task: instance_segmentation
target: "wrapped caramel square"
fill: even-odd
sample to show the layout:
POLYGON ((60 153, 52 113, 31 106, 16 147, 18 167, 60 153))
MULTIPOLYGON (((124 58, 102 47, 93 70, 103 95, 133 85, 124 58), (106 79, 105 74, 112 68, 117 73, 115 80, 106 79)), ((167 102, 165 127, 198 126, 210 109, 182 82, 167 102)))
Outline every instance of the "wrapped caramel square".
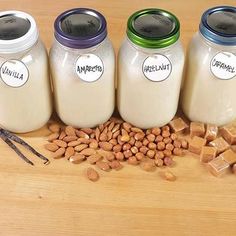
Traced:
POLYGON ((190 137, 198 136, 200 137, 204 137, 205 133, 205 128, 204 123, 198 122, 191 122, 190 125, 190 137))
POLYGON ((224 126, 221 130, 221 134, 228 143, 232 145, 232 144, 236 144, 236 126, 232 125, 226 125, 228 126, 224 126))
POLYGON ((203 146, 202 149, 200 157, 200 161, 204 163, 207 163, 212 160, 216 157, 217 149, 215 147, 203 146))
POLYGON ((219 154, 223 152, 228 149, 229 149, 230 145, 221 137, 218 138, 210 142, 209 145, 216 148, 217 150, 217 154, 219 154))
POLYGON ((207 165, 208 170, 215 176, 217 177, 221 176, 228 171, 230 166, 227 162, 223 160, 221 156, 218 156, 218 157, 209 162, 207 165))
POLYGON ((189 146, 189 151, 191 152, 199 155, 201 152, 202 148, 206 143, 206 139, 196 136, 195 135, 191 141, 190 139, 189 146))
POLYGON ((218 127, 216 125, 208 124, 207 123, 205 137, 208 142, 215 140, 217 137, 218 131, 218 127))
POLYGON ((236 163, 236 153, 234 152, 230 149, 228 150, 227 150, 224 152, 220 154, 220 157, 226 162, 230 165, 232 165, 236 163))
POLYGON ((188 129, 188 126, 182 118, 177 118, 171 121, 170 122, 169 124, 173 131, 177 133, 178 132, 184 131, 187 127, 188 129))

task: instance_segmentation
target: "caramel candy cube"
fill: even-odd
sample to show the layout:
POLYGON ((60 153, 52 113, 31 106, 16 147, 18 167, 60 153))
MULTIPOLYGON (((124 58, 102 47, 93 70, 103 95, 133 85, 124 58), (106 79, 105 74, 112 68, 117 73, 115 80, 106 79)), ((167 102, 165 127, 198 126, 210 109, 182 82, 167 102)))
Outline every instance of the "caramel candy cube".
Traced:
POLYGON ((232 165, 236 163, 236 153, 234 152, 230 149, 228 150, 227 150, 224 152, 220 154, 220 157, 226 162, 230 165, 232 165))
POLYGON ((208 170, 215 176, 218 177, 224 174, 228 170, 230 166, 227 162, 223 160, 221 156, 218 156, 218 157, 209 162, 207 165, 208 170))
POLYGON ((203 123, 199 122, 191 122, 190 125, 190 137, 198 136, 199 137, 204 137, 205 132, 205 128, 203 123))
POLYGON ((202 148, 206 143, 206 139, 196 136, 195 135, 191 141, 190 139, 189 146, 189 151, 196 154, 200 155, 202 148))
POLYGON ((205 137, 208 142, 215 140, 217 137, 218 131, 218 127, 216 125, 208 124, 207 124, 205 137))
POLYGON ((215 140, 210 142, 209 145, 216 148, 217 150, 217 154, 219 154, 223 152, 228 149, 229 149, 230 145, 221 137, 220 137, 216 139, 215 140))
POLYGON ((225 126, 221 129, 221 133, 224 139, 230 144, 236 144, 236 126, 232 125, 227 125, 229 126, 225 126))
POLYGON ((204 163, 207 163, 212 160, 216 157, 217 149, 215 147, 203 146, 202 149, 200 157, 200 161, 204 163))
POLYGON ((186 129, 188 126, 184 121, 182 118, 177 118, 171 121, 170 122, 169 124, 173 131, 176 132, 180 132, 186 129))

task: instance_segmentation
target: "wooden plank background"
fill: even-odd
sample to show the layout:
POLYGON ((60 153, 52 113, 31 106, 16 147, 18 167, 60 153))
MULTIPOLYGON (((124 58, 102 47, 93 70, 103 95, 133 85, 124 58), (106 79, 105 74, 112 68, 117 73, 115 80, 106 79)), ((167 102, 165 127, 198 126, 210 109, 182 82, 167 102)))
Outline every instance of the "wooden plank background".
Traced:
MULTIPOLYGON (((175 158, 176 165, 170 170, 178 176, 177 182, 167 182, 161 179, 159 170, 153 173, 142 172, 139 167, 127 166, 120 172, 101 173, 101 180, 96 183, 89 182, 84 176, 84 170, 87 164, 73 165, 64 160, 52 161, 51 165, 45 166, 30 154, 26 152, 36 164, 34 168, 22 162, 1 140, 0 149, 0 236, 88 236, 92 235, 105 236, 171 235, 190 236, 221 235, 228 236, 235 235, 236 213, 236 197, 235 176, 229 174, 223 178, 218 179, 208 174, 205 168, 201 166, 197 157, 189 156, 175 158)), ((88 7, 96 9, 104 14, 108 21, 109 36, 113 43, 116 51, 124 38, 127 18, 135 11, 143 8, 154 7, 166 9, 177 15, 181 23, 181 36, 185 49, 193 34, 197 29, 202 12, 206 9, 218 5, 236 5, 236 0, 194 0, 190 1, 178 0, 144 0, 136 1, 76 0, 54 1, 40 0, 36 1, 28 0, 0 0, 0 10, 16 9, 26 11, 34 16, 40 29, 41 37, 49 49, 53 39, 53 23, 56 16, 64 10, 77 7, 88 7)), ((45 127, 37 131, 21 136, 45 155, 50 154, 42 148, 49 131, 45 127)))

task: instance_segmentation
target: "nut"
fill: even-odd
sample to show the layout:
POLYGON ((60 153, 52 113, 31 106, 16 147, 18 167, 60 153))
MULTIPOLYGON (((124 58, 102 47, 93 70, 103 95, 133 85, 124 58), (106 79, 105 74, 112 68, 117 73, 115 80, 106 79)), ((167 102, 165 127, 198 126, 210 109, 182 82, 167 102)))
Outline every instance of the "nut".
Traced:
POLYGON ((85 149, 89 147, 88 146, 87 144, 80 144, 74 148, 76 150, 74 151, 80 152, 85 149))
POLYGON ((51 141, 56 140, 59 136, 59 134, 57 133, 53 133, 49 135, 47 139, 47 140, 51 142, 51 141))
POLYGON ((60 148, 55 144, 53 143, 48 143, 44 145, 45 149, 50 150, 48 151, 54 152, 60 148))
POLYGON ((67 143, 65 141, 59 140, 53 140, 53 143, 60 147, 66 148, 67 147, 67 143))
POLYGON ((140 168, 146 171, 154 171, 155 169, 155 163, 151 160, 147 160, 149 159, 142 161, 141 160, 140 167, 140 168))
POLYGON ((96 161, 96 166, 100 169, 104 171, 109 171, 110 169, 110 167, 108 163, 103 161, 98 161, 97 163, 96 161))
POLYGON ((70 157, 74 155, 75 151, 73 147, 67 147, 65 153, 65 158, 69 159, 70 157))
POLYGON ((76 136, 76 130, 71 126, 66 126, 65 131, 66 135, 69 136, 76 136))
POLYGON ((127 164, 134 165, 138 165, 139 162, 137 160, 135 156, 131 156, 129 157, 127 162, 129 163, 127 164))
POLYGON ((176 176, 171 172, 170 171, 166 171, 163 173, 163 177, 168 181, 175 181, 176 180, 176 176))
POLYGON ((51 132, 54 133, 59 133, 60 131, 60 125, 58 124, 50 124, 52 125, 48 125, 50 126, 48 127, 51 132))
POLYGON ((100 161, 102 158, 102 156, 98 154, 92 154, 94 155, 90 155, 87 159, 87 161, 91 164, 96 164, 96 162, 100 161))
POLYGON ((111 151, 113 147, 113 145, 111 143, 107 142, 99 142, 99 144, 100 148, 104 149, 106 151, 111 151))
POLYGON ((51 156, 53 156, 51 157, 55 159, 62 158, 65 152, 65 148, 62 147, 60 148, 56 151, 54 153, 53 152, 51 156))
POLYGON ((90 148, 86 148, 84 149, 79 153, 86 156, 90 156, 96 154, 96 151, 94 149, 90 148))
POLYGON ((119 170, 124 167, 123 166, 118 160, 114 160, 110 162, 109 163, 109 164, 112 169, 119 170))
POLYGON ((70 157, 69 160, 71 162, 74 164, 78 164, 84 161, 85 160, 85 156, 81 154, 77 154, 75 155, 70 157))
POLYGON ((86 173, 87 171, 86 175, 87 173, 87 178, 92 181, 94 182, 98 180, 99 179, 99 175, 97 171, 90 167, 88 167, 86 173))

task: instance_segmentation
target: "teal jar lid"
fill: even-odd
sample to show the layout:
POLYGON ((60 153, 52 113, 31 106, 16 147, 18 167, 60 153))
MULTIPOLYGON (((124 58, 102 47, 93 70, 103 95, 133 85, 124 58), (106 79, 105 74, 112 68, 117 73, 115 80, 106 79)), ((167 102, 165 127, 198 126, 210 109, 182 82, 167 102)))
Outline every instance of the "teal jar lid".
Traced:
POLYGON ((176 42, 179 38, 180 34, 180 25, 179 21, 176 16, 169 12, 161 9, 149 8, 151 9, 144 9, 136 12, 129 17, 127 24, 127 35, 130 40, 135 44, 142 47, 147 48, 163 48, 171 45, 176 42))

